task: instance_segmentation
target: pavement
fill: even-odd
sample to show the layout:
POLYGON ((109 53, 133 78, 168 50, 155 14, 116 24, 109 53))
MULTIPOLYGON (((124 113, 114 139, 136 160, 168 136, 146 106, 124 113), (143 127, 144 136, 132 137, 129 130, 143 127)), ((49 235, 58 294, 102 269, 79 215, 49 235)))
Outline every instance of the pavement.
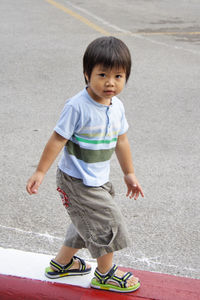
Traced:
MULTIPOLYGON (((132 55, 133 65, 131 77, 124 91, 120 97, 124 103, 130 128, 128 134, 132 150, 136 174, 145 192, 145 198, 135 202, 125 197, 126 191, 122 174, 114 155, 111 164, 111 179, 116 189, 116 200, 130 228, 131 247, 115 254, 115 263, 138 270, 179 276, 198 280, 200 276, 200 242, 199 159, 200 147, 199 140, 200 128, 199 123, 200 107, 199 103, 200 83, 200 4, 198 0, 184 1, 157 1, 153 0, 129 1, 102 1, 28 0, 2 0, 0 4, 0 54, 1 58, 0 67, 1 140, 0 155, 1 162, 0 201, 0 246, 5 249, 13 249, 54 256, 62 244, 69 220, 56 191, 55 177, 57 160, 47 175, 38 195, 30 197, 25 190, 26 181, 35 169, 44 146, 53 129, 67 98, 84 88, 84 79, 82 73, 82 56, 88 44, 94 39, 102 35, 114 35, 122 39, 129 47, 132 55)), ((79 255, 91 259, 87 250, 81 250, 79 255)))

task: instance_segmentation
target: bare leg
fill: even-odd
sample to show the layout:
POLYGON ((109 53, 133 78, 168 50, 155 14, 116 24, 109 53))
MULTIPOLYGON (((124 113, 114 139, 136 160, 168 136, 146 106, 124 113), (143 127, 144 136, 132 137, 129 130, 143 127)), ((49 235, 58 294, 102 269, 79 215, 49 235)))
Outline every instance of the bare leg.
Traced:
POLYGON ((97 259, 98 269, 100 273, 104 274, 108 272, 111 268, 113 264, 113 253, 109 253, 105 255, 98 258, 97 259))
POLYGON ((59 251, 55 258, 55 261, 62 265, 65 265, 69 263, 74 255, 78 252, 79 249, 68 247, 63 245, 59 251))
MULTIPOLYGON (((113 253, 109 253, 105 255, 98 258, 97 257, 98 270, 100 273, 105 274, 110 270, 113 264, 112 259, 113 261, 113 253)), ((137 284, 139 280, 137 277, 133 277, 133 276, 126 282, 128 282, 128 286, 133 286, 137 284)), ((120 277, 124 277, 122 276, 126 273, 118 269, 116 272, 116 275, 120 277)), ((113 281, 112 284, 114 284, 113 281)))

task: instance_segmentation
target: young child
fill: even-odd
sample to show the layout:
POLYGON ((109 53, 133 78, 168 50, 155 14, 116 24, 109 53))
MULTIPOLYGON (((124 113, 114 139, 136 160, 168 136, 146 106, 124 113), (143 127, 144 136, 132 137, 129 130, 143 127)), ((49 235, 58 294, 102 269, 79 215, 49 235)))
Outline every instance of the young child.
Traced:
POLYGON ((121 292, 130 292, 139 288, 140 284, 139 280, 130 273, 125 273, 113 265, 113 253, 128 246, 127 230, 120 211, 113 198, 114 194, 113 186, 109 181, 110 159, 114 150, 124 174, 124 179, 127 186, 127 196, 136 200, 139 196, 144 196, 142 189, 134 173, 130 148, 126 133, 129 128, 125 116, 123 104, 116 96, 122 91, 129 77, 131 69, 131 58, 129 50, 122 41, 114 37, 101 37, 90 43, 85 52, 83 59, 83 71, 87 87, 67 101, 54 131, 46 145, 37 168, 35 172, 27 182, 27 190, 30 195, 37 193, 45 175, 63 147, 64 151, 57 170, 57 189, 67 210, 72 222, 68 229, 64 243, 56 257, 50 261, 50 266, 45 271, 45 275, 50 278, 57 278, 65 276, 89 274, 91 267, 75 255, 80 248, 87 248, 90 252, 92 257, 97 259, 97 267, 90 286, 96 288, 121 292))

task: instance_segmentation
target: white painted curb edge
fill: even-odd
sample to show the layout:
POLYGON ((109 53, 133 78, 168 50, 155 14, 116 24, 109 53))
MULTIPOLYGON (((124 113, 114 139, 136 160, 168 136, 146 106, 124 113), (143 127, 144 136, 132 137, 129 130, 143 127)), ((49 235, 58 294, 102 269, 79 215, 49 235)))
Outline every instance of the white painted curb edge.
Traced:
POLYGON ((29 252, 22 251, 20 250, 0 248, 0 274, 20 277, 49 282, 54 282, 71 285, 78 286, 85 288, 90 288, 90 283, 94 275, 94 272, 96 267, 96 263, 88 261, 92 268, 92 270, 90 274, 82 276, 77 276, 65 277, 57 279, 48 279, 44 274, 44 269, 48 266, 50 261, 53 257, 49 255, 29 252))

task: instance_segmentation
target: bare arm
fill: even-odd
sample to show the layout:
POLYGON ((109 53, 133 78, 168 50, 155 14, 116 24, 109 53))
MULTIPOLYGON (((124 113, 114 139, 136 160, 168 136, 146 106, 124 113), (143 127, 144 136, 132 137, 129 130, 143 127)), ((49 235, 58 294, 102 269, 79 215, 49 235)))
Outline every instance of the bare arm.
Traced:
POLYGON ((135 201, 139 196, 140 193, 143 198, 145 196, 144 195, 141 187, 135 175, 134 170, 129 142, 126 134, 122 134, 124 135, 119 136, 115 151, 122 170, 124 174, 124 179, 127 186, 127 194, 130 198, 134 197, 135 201))
POLYGON ((27 191, 30 195, 33 194, 37 193, 38 189, 42 182, 45 175, 51 166, 62 149, 67 142, 68 141, 55 132, 53 132, 45 147, 38 165, 36 170, 30 178, 27 183, 26 187, 27 191))

